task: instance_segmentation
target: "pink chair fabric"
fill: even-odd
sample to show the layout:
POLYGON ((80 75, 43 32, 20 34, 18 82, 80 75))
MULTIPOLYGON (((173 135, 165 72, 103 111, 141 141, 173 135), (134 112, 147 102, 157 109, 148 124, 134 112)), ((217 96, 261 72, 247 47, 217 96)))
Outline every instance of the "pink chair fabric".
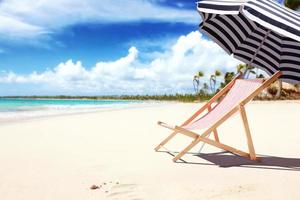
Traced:
POLYGON ((190 124, 183 127, 184 128, 191 130, 198 129, 203 129, 208 128, 210 127, 225 115, 233 108, 239 104, 240 102, 246 98, 252 93, 259 87, 262 85, 262 81, 258 79, 248 80, 241 79, 237 79, 232 87, 225 97, 209 112, 200 118, 190 124))

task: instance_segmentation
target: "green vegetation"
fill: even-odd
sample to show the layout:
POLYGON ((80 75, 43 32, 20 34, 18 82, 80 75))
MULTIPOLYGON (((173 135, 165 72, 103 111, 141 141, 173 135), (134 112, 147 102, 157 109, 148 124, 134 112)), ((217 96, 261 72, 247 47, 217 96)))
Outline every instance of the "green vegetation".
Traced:
MULTIPOLYGON (((204 72, 198 72, 194 77, 193 82, 195 90, 195 93, 199 101, 203 100, 208 99, 216 93, 223 88, 239 73, 243 73, 246 79, 250 77, 250 76, 258 78, 265 78, 263 74, 258 73, 258 70, 251 66, 241 64, 236 67, 236 72, 227 72, 221 73, 218 69, 211 75, 207 77, 211 78, 207 80, 210 86, 210 91, 207 83, 203 79, 200 85, 200 77, 204 77, 204 72), (223 81, 217 84, 217 77, 223 76, 223 81)), ((283 88, 281 81, 278 81, 273 84, 270 87, 255 98, 257 100, 287 100, 285 99, 293 100, 300 99, 300 90, 298 85, 290 85, 289 88, 283 88)))
POLYGON ((217 90, 216 89, 217 77, 220 77, 222 75, 221 71, 217 70, 210 76, 210 83, 209 81, 210 85, 211 93, 216 93, 217 90))
POLYGON ((224 82, 221 83, 221 88, 223 88, 234 78, 235 74, 234 72, 226 72, 224 76, 224 82))
POLYGON ((202 71, 198 71, 196 75, 194 76, 193 80, 193 84, 195 92, 195 93, 199 93, 200 91, 200 82, 201 84, 200 80, 203 76, 204 78, 204 73, 202 71))
POLYGON ((298 0, 285 0, 285 6, 293 10, 297 10, 300 9, 300 1, 298 0))
POLYGON ((72 99, 93 100, 140 100, 145 101, 149 100, 162 101, 172 101, 189 102, 193 102, 201 100, 201 101, 205 101, 209 100, 212 96, 211 94, 207 94, 199 96, 194 94, 176 94, 174 95, 135 95, 105 96, 67 96, 63 95, 55 96, 6 96, 0 97, 0 99, 14 98, 33 99, 72 99))

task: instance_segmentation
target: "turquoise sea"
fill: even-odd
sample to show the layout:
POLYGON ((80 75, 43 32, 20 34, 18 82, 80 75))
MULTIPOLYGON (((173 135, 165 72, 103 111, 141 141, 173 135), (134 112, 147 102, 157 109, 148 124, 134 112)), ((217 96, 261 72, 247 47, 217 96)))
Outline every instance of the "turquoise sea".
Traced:
POLYGON ((0 112, 8 112, 25 111, 40 110, 53 108, 52 109, 58 108, 56 109, 71 108, 88 108, 113 107, 116 105, 125 105, 141 103, 140 101, 115 100, 102 100, 68 99, 32 99, 12 98, 0 98, 0 112))
POLYGON ((42 99, 8 98, 0 98, 0 121, 10 121, 12 120, 28 118, 44 116, 66 114, 87 112, 128 108, 138 107, 137 106, 146 104, 142 101, 115 100, 96 100, 74 99, 42 99))

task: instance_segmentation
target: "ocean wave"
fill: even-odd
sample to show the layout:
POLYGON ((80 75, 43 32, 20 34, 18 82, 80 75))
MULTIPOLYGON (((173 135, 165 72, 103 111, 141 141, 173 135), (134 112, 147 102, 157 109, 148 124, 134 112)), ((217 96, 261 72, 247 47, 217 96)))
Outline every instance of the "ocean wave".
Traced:
POLYGON ((157 104, 157 102, 145 102, 140 101, 140 102, 121 103, 111 104, 89 104, 83 105, 85 104, 75 105, 58 105, 52 104, 48 105, 22 106, 16 106, 6 107, 1 109, 0 105, 0 122, 5 122, 16 121, 26 119, 38 118, 41 117, 54 116, 70 114, 85 113, 101 111, 117 110, 122 109, 126 109, 142 107, 157 104))

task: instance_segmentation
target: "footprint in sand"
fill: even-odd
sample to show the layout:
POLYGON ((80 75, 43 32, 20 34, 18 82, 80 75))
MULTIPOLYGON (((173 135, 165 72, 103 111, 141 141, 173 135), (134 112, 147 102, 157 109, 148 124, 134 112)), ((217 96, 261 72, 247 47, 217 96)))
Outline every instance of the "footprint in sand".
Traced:
POLYGON ((114 200, 141 200, 141 198, 139 196, 139 186, 135 184, 120 184, 112 186, 110 192, 107 197, 114 200))
POLYGON ((229 198, 231 196, 244 195, 249 193, 255 191, 255 187, 251 185, 238 185, 236 186, 232 186, 220 191, 214 191, 215 194, 210 196, 210 197, 206 199, 220 199, 221 197, 224 198, 224 197, 229 198))

